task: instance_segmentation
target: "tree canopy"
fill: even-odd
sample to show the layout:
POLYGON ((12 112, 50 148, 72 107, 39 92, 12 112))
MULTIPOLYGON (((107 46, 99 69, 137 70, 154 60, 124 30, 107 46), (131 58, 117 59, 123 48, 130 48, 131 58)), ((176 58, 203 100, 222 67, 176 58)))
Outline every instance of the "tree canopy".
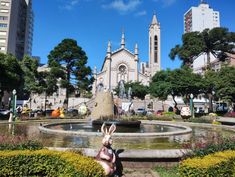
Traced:
POLYGON ((191 69, 187 67, 183 67, 183 68, 172 70, 162 70, 154 75, 150 84, 150 94, 155 97, 157 97, 162 100, 166 100, 168 95, 171 95, 175 103, 175 107, 177 108, 177 104, 175 100, 175 96, 180 96, 186 99, 186 102, 189 102, 189 98, 190 94, 194 94, 194 97, 198 95, 200 93, 202 85, 201 80, 201 76, 197 74, 193 73, 191 69))
MULTIPOLYGON (((132 92, 131 96, 132 98, 136 97, 143 100, 148 93, 149 91, 148 92, 148 87, 143 85, 143 84, 140 83, 142 82, 132 82, 132 81, 124 83, 125 90, 126 96, 130 87, 132 92)), ((114 90, 116 93, 116 95, 119 95, 119 86, 117 86, 114 90)))
POLYGON ((79 91, 87 90, 91 89, 91 85, 93 81, 93 79, 91 69, 89 66, 86 66, 87 62, 87 58, 86 54, 80 46, 78 46, 77 41, 73 39, 65 39, 60 43, 52 50, 48 56, 48 62, 49 66, 53 71, 54 72, 58 74, 56 78, 60 78, 61 86, 61 87, 66 88, 66 98, 65 103, 68 103, 68 95, 77 89, 79 91), (62 72, 63 74, 60 73, 62 72))
POLYGON ((193 61, 196 58, 200 55, 204 53, 206 54, 207 58, 207 67, 210 68, 210 54, 214 55, 213 56, 221 61, 226 61, 224 60, 228 57, 228 53, 235 53, 233 49, 235 48, 235 33, 233 32, 229 32, 227 28, 222 28, 218 27, 210 30, 208 29, 203 30, 205 31, 199 32, 191 32, 183 34, 182 39, 182 45, 177 45, 173 48, 172 48, 170 52, 169 56, 173 61, 178 55, 179 59, 183 61, 183 65, 190 65, 193 61))
POLYGON ((216 81, 215 92, 216 96, 221 99, 229 102, 232 103, 232 102, 235 103, 235 67, 229 66, 225 66, 227 67, 222 67, 220 71, 218 72, 217 83, 216 81))
POLYGON ((37 70, 39 65, 39 63, 37 59, 34 59, 28 56, 24 56, 21 62, 20 61, 21 67, 24 73, 23 76, 24 81, 23 86, 22 92, 27 95, 29 95, 33 92, 38 93, 40 93, 42 88, 40 87, 39 78, 39 74, 37 70))
POLYGON ((23 81, 22 78, 23 72, 20 65, 18 61, 14 56, 10 54, 6 54, 0 53, 0 71, 1 69, 0 79, 1 91, 12 91, 13 89, 17 89, 22 82, 23 81))

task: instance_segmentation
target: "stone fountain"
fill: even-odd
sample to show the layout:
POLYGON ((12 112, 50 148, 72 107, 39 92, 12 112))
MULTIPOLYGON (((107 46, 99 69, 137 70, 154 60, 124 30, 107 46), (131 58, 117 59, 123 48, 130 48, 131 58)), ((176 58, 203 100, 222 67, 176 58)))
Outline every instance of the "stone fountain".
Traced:
POLYGON ((112 118, 114 115, 114 106, 113 97, 112 93, 104 91, 102 92, 98 92, 95 99, 95 106, 91 114, 91 118, 94 119, 98 119, 104 117, 108 117, 112 118))
MULTIPOLYGON (((117 126, 139 127, 140 127, 141 121, 140 121, 120 120, 117 115, 115 119, 114 110, 114 103, 113 94, 110 92, 101 90, 101 91, 98 92, 95 99, 95 106, 92 111, 90 118, 93 119, 92 124, 95 125, 101 125, 104 123, 107 125, 115 124, 117 126)), ((126 99, 128 98, 127 110, 125 110, 127 113, 130 112, 130 108, 132 104, 131 95, 132 93, 131 88, 128 88, 128 97, 127 97, 123 81, 119 83, 119 99, 126 99)))

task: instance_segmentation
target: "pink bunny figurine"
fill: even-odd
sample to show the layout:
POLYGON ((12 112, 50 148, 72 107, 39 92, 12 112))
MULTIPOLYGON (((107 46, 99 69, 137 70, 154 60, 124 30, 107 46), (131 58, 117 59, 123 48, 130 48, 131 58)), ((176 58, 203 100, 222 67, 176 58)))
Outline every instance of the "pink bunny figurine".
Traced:
POLYGON ((101 130, 104 135, 102 142, 103 146, 102 147, 98 153, 96 157, 96 159, 101 165, 104 169, 106 177, 112 175, 115 171, 116 170, 116 166, 115 161, 116 163, 116 157, 114 152, 111 146, 112 145, 112 141, 111 136, 116 129, 116 126, 113 124, 110 126, 109 131, 106 126, 105 128, 105 123, 102 124, 101 130))

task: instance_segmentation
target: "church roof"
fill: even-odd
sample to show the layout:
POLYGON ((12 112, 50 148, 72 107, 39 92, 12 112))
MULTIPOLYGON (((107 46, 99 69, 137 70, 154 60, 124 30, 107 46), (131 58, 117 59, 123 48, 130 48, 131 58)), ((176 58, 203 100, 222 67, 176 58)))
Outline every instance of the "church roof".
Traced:
MULTIPOLYGON (((134 56, 134 53, 133 53, 127 49, 125 48, 120 48, 111 53, 111 57, 112 56, 122 51, 125 51, 131 55, 134 56)), ((101 70, 102 71, 107 57, 107 55, 104 60, 102 65, 101 70)))
POLYGON ((124 50, 128 52, 129 53, 134 56, 134 53, 133 53, 127 49, 125 48, 120 48, 118 49, 113 52, 112 51, 112 55, 113 55, 120 52, 120 51, 124 50))
POLYGON ((150 24, 158 24, 158 23, 157 19, 156 14, 154 14, 152 19, 152 23, 150 24))

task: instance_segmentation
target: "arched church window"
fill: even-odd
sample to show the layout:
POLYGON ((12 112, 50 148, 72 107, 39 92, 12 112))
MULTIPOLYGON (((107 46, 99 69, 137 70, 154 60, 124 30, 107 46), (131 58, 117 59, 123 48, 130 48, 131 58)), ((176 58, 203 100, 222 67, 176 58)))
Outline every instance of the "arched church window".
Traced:
POLYGON ((154 37, 154 44, 155 50, 157 50, 158 42, 158 38, 156 34, 154 37))
POLYGON ((154 62, 157 63, 158 61, 158 52, 156 50, 154 53, 154 62))
POLYGON ((118 75, 116 76, 118 76, 117 80, 118 82, 122 80, 126 81, 124 82, 128 81, 128 69, 126 65, 122 64, 120 66, 119 64, 118 71, 118 75))
POLYGON ((122 65, 120 67, 119 65, 119 70, 121 73, 125 73, 127 69, 126 70, 126 66, 122 65))
POLYGON ((158 61, 158 38, 156 34, 154 37, 154 62, 157 63, 158 61))
POLYGON ((104 91, 104 87, 103 83, 99 83, 97 86, 97 92, 103 92, 104 91))

